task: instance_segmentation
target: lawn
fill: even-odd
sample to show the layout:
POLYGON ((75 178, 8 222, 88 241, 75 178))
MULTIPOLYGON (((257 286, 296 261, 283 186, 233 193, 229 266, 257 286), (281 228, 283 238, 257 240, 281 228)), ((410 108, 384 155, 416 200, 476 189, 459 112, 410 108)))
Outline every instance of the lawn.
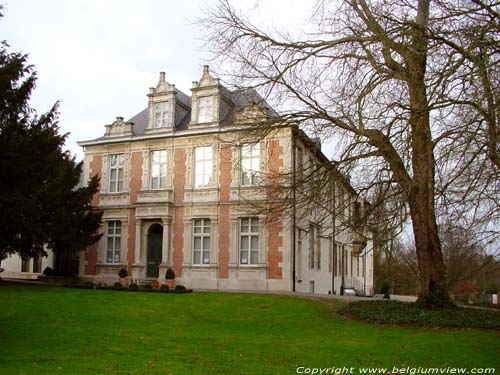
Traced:
POLYGON ((500 366, 500 336, 498 331, 456 330, 390 326, 351 321, 339 316, 334 311, 342 305, 339 301, 308 299, 289 296, 219 293, 168 294, 123 292, 45 287, 2 285, 0 289, 0 374, 177 374, 296 374, 297 366, 316 367, 443 367, 494 367, 498 370, 500 366))

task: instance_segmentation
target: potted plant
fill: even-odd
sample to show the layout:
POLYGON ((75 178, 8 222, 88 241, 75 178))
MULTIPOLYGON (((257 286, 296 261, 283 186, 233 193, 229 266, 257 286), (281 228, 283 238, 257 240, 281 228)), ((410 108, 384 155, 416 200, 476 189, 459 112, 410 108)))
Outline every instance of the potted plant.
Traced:
POLYGON ((168 268, 166 272, 166 277, 165 275, 166 280, 166 284, 169 288, 173 288, 175 285, 175 273, 172 268, 168 268))
POLYGON ((383 295, 383 299, 390 299, 390 286, 388 282, 384 282, 383 286, 382 284, 381 292, 383 295))
POLYGON ((119 278, 119 281, 122 287, 127 287, 128 285, 128 272, 126 268, 122 267, 119 272, 118 274, 119 278))

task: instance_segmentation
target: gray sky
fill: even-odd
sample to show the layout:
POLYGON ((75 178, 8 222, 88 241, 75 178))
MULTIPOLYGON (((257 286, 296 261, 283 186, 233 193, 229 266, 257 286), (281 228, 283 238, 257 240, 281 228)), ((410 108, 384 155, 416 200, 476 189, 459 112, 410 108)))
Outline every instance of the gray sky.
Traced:
MULTIPOLYGON (((208 51, 203 50, 200 35, 204 32, 194 22, 213 1, 207 0, 131 0, 112 1, 108 0, 6 0, 0 25, 0 39, 5 40, 10 44, 10 52, 19 51, 29 54, 29 63, 35 65, 38 75, 37 86, 32 97, 31 104, 39 113, 47 111, 56 101, 60 100, 60 124, 62 133, 70 132, 65 146, 81 160, 83 152, 76 142, 95 138, 104 134, 104 125, 112 122, 117 115, 128 119, 146 107, 148 88, 157 84, 159 71, 165 71, 167 80, 189 95, 191 82, 200 78, 202 66, 208 57, 208 51)), ((311 2, 302 0, 241 0, 232 2, 243 9, 253 9, 254 23, 271 25, 277 28, 284 26, 299 27, 309 14, 311 2)))

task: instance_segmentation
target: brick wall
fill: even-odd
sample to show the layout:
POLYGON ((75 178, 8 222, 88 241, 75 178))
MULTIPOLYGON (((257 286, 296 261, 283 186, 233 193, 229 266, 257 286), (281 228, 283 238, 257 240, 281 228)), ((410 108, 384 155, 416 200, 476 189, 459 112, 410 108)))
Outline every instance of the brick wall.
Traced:
MULTIPOLYGON (((138 191, 140 191, 142 187, 142 174, 143 158, 141 152, 134 152, 131 154, 130 171, 130 183, 129 187, 130 197, 130 203, 133 204, 137 201, 137 197, 138 191)), ((131 274, 131 265, 134 263, 135 253, 136 219, 136 208, 129 209, 128 233, 127 256, 128 270, 131 274)))
MULTIPOLYGON (((84 271, 86 275, 95 275, 96 273, 97 256, 98 248, 98 241, 88 248, 85 254, 85 259, 86 263, 84 271)), ((89 177, 92 177, 96 175, 100 178, 102 177, 102 155, 94 155, 89 165, 89 177)), ((93 197, 91 203, 93 207, 97 207, 99 203, 100 188, 93 197)))
POLYGON ((220 200, 221 204, 220 208, 219 227, 218 259, 219 271, 219 278, 228 278, 229 274, 229 255, 230 233, 230 206, 224 203, 228 202, 230 198, 230 194, 232 158, 232 152, 230 143, 221 146, 220 155, 220 175, 219 179, 220 183, 220 200))
MULTIPOLYGON (((283 260, 282 251, 279 251, 283 245, 282 233, 283 227, 282 211, 279 203, 270 203, 270 212, 267 223, 268 229, 268 261, 267 279, 282 279, 282 269, 280 264, 283 260)), ((279 175, 283 166, 283 147, 279 145, 279 140, 274 139, 269 141, 268 156, 268 165, 269 181, 270 187, 268 196, 271 202, 279 197, 280 186, 279 183, 279 175)))
POLYGON ((173 178, 174 200, 174 213, 173 236, 173 268, 177 278, 182 276, 183 249, 184 245, 184 205, 183 207, 185 185, 186 181, 186 151, 182 148, 176 148, 174 154, 174 167, 173 178))

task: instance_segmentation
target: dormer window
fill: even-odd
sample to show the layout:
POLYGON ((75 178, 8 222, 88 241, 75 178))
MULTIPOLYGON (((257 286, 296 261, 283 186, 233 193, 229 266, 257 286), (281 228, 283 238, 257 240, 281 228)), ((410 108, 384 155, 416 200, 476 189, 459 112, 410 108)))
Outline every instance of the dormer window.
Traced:
POLYGON ((198 97, 198 123, 203 123, 212 122, 213 120, 213 96, 206 96, 202 97, 198 97))
POLYGON ((153 124, 154 128, 158 128, 165 127, 167 124, 167 120, 168 108, 167 106, 168 102, 159 102, 161 103, 156 103, 154 106, 154 122, 153 124))

